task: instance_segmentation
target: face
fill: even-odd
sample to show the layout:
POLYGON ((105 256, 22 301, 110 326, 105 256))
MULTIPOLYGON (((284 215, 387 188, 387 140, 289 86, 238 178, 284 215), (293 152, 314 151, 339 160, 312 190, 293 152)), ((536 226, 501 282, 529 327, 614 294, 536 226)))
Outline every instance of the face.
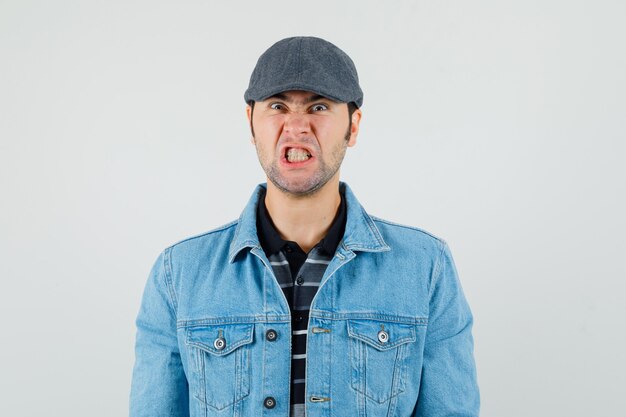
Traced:
POLYGON ((254 111, 248 106, 247 110, 248 118, 254 126, 254 135, 253 139, 261 165, 270 183, 283 192, 298 196, 308 196, 318 191, 331 180, 338 181, 340 167, 347 148, 355 145, 361 115, 361 111, 357 109, 349 120, 347 104, 336 102, 308 91, 287 91, 255 103, 254 111))

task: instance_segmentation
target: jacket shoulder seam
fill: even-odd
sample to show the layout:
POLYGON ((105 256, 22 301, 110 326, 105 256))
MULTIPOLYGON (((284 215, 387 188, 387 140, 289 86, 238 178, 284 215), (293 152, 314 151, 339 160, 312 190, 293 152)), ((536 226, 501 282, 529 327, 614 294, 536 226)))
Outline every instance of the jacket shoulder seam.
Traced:
POLYGON ((185 238, 169 246, 167 249, 171 249, 178 245, 186 242, 204 237, 209 235, 218 233, 224 231, 233 227, 238 224, 239 220, 235 220, 228 223, 208 231, 195 235, 185 238))
POLYGON ((443 267, 442 267, 444 260, 447 244, 444 242, 442 242, 431 277, 430 283, 429 294, 429 298, 433 299, 432 298, 432 294, 435 286, 440 279, 443 267))
POLYGON ((374 221, 393 226, 420 232, 436 240, 441 244, 446 244, 445 240, 421 228, 402 224, 391 221, 374 216, 370 215, 370 216, 374 221))
POLYGON ((176 294, 174 286, 172 279, 171 254, 171 248, 166 248, 163 252, 163 264, 165 280, 169 302, 173 311, 174 317, 177 317, 178 307, 178 303, 176 294))

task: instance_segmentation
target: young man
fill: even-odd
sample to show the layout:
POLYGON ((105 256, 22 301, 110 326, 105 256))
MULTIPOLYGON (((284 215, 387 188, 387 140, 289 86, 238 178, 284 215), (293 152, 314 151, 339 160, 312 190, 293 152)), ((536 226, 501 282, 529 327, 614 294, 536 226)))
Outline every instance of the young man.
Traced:
POLYGON ((248 417, 265 416, 410 417, 479 416, 479 398, 473 354, 472 315, 463 294, 446 242, 420 230, 368 216, 346 183, 339 182, 339 169, 347 148, 356 145, 363 96, 352 60, 335 45, 315 37, 296 37, 278 41, 259 58, 245 95, 252 139, 268 181, 258 186, 238 221, 166 248, 156 261, 147 284, 137 319, 136 356, 130 402, 131 416, 163 416, 248 417))

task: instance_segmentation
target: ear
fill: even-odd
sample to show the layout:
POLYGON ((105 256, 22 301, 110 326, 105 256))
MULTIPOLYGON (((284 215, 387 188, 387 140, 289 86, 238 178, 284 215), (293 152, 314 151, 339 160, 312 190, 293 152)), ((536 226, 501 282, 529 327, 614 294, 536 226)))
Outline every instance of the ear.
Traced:
MULTIPOLYGON (((252 109, 250 105, 246 105, 246 116, 252 133, 252 109)), ((250 143, 254 145, 255 144, 255 140, 253 135, 251 133, 250 142, 250 143)))
POLYGON ((351 120, 350 138, 347 145, 350 147, 356 145, 357 137, 359 130, 359 124, 361 120, 362 115, 362 111, 360 109, 356 109, 352 115, 351 120))

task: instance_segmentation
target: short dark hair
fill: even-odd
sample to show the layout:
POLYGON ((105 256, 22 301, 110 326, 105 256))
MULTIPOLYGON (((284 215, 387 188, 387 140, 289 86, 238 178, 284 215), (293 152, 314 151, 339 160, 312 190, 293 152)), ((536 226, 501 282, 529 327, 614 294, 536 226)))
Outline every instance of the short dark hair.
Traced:
MULTIPOLYGON (((348 104, 347 102, 349 117, 349 126, 348 130, 349 132, 352 124, 352 116, 354 112, 358 109, 358 107, 355 102, 349 102, 348 104)), ((254 132, 253 125, 252 121, 255 104, 255 101, 250 101, 249 105, 251 106, 250 123, 251 133, 254 138, 254 132)))

